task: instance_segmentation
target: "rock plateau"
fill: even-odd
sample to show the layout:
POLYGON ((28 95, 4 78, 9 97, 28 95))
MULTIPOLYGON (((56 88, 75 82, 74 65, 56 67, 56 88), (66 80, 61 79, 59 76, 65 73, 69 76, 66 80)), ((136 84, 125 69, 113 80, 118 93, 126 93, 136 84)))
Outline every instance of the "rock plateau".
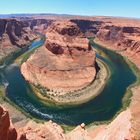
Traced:
POLYGON ((48 28, 46 32, 46 41, 44 45, 35 51, 35 52, 21 67, 21 71, 26 80, 27 80, 32 83, 38 84, 49 89, 59 91, 71 91, 80 89, 86 86, 91 83, 94 79, 96 74, 95 65, 95 54, 88 42, 88 41, 85 37, 85 36, 78 26, 74 22, 66 21, 54 21, 48 28))

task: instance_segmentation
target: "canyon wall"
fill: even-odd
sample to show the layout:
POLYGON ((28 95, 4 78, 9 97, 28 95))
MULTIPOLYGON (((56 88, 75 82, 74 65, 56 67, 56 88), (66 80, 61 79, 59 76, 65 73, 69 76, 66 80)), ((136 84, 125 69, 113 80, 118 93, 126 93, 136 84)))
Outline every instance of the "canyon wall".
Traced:
MULTIPOLYGON (((107 24, 101 27, 96 36, 96 42, 108 48, 113 50, 117 50, 118 52, 119 53, 126 57, 130 60, 140 69, 140 21, 138 20, 130 19, 132 20, 126 19, 120 19, 120 20, 116 22, 116 21, 109 24, 107 24)), ((134 88, 133 89, 132 91, 133 95, 132 99, 129 109, 130 107, 130 112, 131 118, 130 122, 131 126, 130 131, 131 131, 132 139, 140 140, 140 123, 139 118, 140 114, 139 110, 140 106, 139 102, 140 96, 139 95, 140 90, 139 86, 134 88)), ((138 71, 137 74, 139 74, 138 71)), ((116 120, 118 118, 117 116, 116 120)))
POLYGON ((102 44, 109 46, 112 46, 109 48, 117 50, 122 51, 121 53, 124 55, 129 57, 132 61, 136 63, 139 68, 140 64, 140 61, 139 63, 140 57, 140 27, 134 27, 130 25, 131 26, 127 26, 109 25, 103 26, 99 31, 96 36, 99 41, 103 43, 102 44))
POLYGON ((31 121, 28 122, 25 127, 19 128, 14 128, 9 117, 9 115, 8 111, 4 109, 4 108, 0 106, 0 140, 66 140, 66 137, 63 130, 60 126, 55 123, 54 123, 51 121, 45 123, 39 124, 35 122, 31 121))
POLYGON ((0 59, 6 56, 12 52, 13 52, 26 45, 31 41, 37 37, 24 23, 15 19, 0 19, 0 59))
POLYGON ((51 21, 46 19, 36 19, 30 18, 32 19, 24 18, 12 18, 10 19, 0 19, 0 59, 4 58, 11 53, 16 51, 23 47, 24 47, 33 41, 34 39, 38 38, 38 35, 34 31, 43 33, 44 30, 47 29, 48 26, 51 21))
POLYGON ((36 123, 32 121, 30 121, 25 127, 20 129, 19 131, 18 129, 18 140, 67 140, 63 130, 59 125, 51 121, 41 124, 36 123))
MULTIPOLYGON (((120 53, 126 56, 130 59, 140 68, 140 25, 138 21, 130 20, 125 19, 125 20, 116 18, 116 19, 105 17, 97 17, 90 20, 78 19, 71 19, 65 22, 45 19, 22 18, 20 19, 0 19, 0 57, 2 57, 17 49, 22 47, 38 36, 32 31, 38 31, 46 34, 47 39, 44 45, 37 50, 22 66, 22 72, 26 79, 31 82, 36 84, 40 84, 48 88, 54 89, 65 90, 73 90, 81 88, 87 85, 94 79, 95 75, 95 53, 91 49, 85 37, 94 37, 96 34, 96 39, 103 44, 110 46, 109 48, 120 51, 120 53), (131 23, 134 21, 133 25, 131 23)), ((123 112, 109 125, 104 127, 97 134, 97 131, 93 132, 92 134, 80 128, 80 131, 74 130, 68 137, 72 140, 74 140, 74 136, 82 139, 84 137, 88 139, 102 139, 102 137, 106 137, 107 140, 114 138, 118 139, 120 135, 122 139, 130 139, 129 132, 134 134, 135 139, 140 139, 139 120, 139 90, 135 89, 133 99, 132 102, 134 103, 130 106, 130 110, 123 112)), ((4 136, 8 139, 11 134, 14 140, 16 138, 16 134, 15 129, 11 129, 10 125, 9 116, 7 112, 0 108, 0 125, 0 139, 5 140, 1 138, 4 136)), ((21 137, 21 139, 30 139, 31 137, 40 138, 45 139, 51 132, 52 128, 47 132, 45 131, 47 126, 41 126, 39 130, 35 129, 39 126, 32 128, 28 124, 25 130, 24 128, 24 133, 21 137)), ((50 137, 54 139, 55 136, 50 137)))
POLYGON ((87 19, 89 20, 79 19, 71 19, 70 21, 74 23, 78 26, 81 31, 85 36, 85 37, 89 38, 87 37, 95 37, 97 33, 101 27, 102 26, 104 25, 104 22, 100 20, 95 20, 87 19))
MULTIPOLYGON (((41 32, 39 33, 45 34, 47 29, 55 19, 51 17, 50 19, 45 17, 44 18, 36 17, 18 17, 18 18, 0 19, 0 59, 1 59, 13 52, 14 52, 20 48, 21 48, 25 46, 35 39, 39 37, 38 36, 36 33, 37 32, 41 32)), ((71 22, 76 23, 77 25, 86 36, 95 36, 100 27, 103 23, 102 21, 96 21, 80 19, 71 19, 71 22)))

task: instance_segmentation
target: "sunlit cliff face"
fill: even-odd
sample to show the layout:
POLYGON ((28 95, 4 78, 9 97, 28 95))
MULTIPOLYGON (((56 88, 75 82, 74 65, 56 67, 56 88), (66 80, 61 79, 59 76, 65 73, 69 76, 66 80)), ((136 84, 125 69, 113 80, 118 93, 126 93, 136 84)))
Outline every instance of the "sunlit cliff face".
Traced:
POLYGON ((89 45, 89 43, 80 29, 75 23, 68 21, 56 21, 51 24, 48 28, 46 32, 46 36, 47 36, 44 46, 40 48, 31 56, 27 62, 22 65, 22 72, 25 78, 31 82, 39 81, 38 85, 39 84, 46 88, 51 89, 65 91, 71 91, 80 89, 86 86, 92 82, 95 76, 96 72, 94 65, 95 63, 95 54, 89 45), (34 75, 35 73, 37 79, 34 79, 30 71, 34 71, 34 75), (39 69, 40 73, 36 73, 34 68, 39 69))

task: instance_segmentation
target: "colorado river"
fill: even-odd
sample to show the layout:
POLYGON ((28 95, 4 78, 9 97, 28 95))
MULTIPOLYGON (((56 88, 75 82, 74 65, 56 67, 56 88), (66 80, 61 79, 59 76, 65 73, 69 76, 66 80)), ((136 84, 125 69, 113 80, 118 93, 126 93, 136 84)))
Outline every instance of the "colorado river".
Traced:
MULTIPOLYGON (((97 52, 97 57, 107 64, 109 69, 110 69, 111 73, 110 79, 107 82, 101 94, 94 99, 84 104, 70 108, 64 109, 56 109, 49 107, 48 107, 44 104, 34 95, 29 87, 27 82, 24 79, 20 72, 20 70, 18 66, 14 64, 9 65, 5 68, 0 71, 1 77, 0 81, 6 81, 7 84, 6 95, 10 100, 21 108, 26 112, 35 118, 40 119, 46 120, 50 120, 50 119, 56 122, 61 124, 74 125, 80 124, 83 122, 87 124, 91 123, 95 121, 103 121, 107 120, 111 118, 119 111, 122 106, 122 98, 124 97, 127 87, 129 86, 136 81, 136 77, 129 66, 128 65, 123 58, 123 57, 116 53, 112 51, 105 49, 98 45, 94 45, 94 49, 96 49, 98 53, 97 52)), ((31 49, 44 42, 34 42, 29 48, 31 49)))

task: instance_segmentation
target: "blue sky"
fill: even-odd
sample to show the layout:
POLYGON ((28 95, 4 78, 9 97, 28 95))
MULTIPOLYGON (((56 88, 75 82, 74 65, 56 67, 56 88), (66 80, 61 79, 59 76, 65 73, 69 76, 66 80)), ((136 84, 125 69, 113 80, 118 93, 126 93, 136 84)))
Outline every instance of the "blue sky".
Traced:
POLYGON ((0 14, 27 13, 51 13, 64 14, 83 15, 95 15, 114 16, 131 17, 135 17, 140 18, 140 0, 0 0, 0 14))

